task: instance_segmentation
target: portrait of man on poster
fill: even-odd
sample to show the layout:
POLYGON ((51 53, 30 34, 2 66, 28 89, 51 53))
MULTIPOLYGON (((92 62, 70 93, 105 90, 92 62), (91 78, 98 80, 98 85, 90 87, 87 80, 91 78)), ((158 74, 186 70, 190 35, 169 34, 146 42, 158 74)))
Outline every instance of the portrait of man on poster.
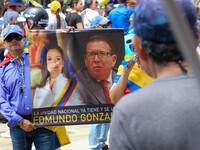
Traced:
POLYGON ((79 69, 78 73, 81 79, 81 82, 84 86, 84 93, 81 94, 86 104, 111 104, 111 102, 105 91, 107 90, 108 91, 112 84, 114 79, 114 75, 116 74, 116 70, 114 68, 115 64, 117 60, 117 56, 109 39, 104 36, 100 35, 95 35, 91 37, 90 37, 86 45, 84 59, 85 64, 85 68, 79 69))

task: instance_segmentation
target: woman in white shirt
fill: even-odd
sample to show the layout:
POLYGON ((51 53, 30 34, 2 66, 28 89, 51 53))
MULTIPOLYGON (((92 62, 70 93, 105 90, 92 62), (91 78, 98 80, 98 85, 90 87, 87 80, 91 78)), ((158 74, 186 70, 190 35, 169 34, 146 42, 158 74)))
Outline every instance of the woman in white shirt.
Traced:
POLYGON ((75 80, 69 79, 68 76, 68 72, 64 54, 62 50, 59 46, 54 46, 49 49, 44 51, 42 59, 42 77, 41 81, 39 85, 36 89, 35 96, 34 94, 33 107, 36 108, 46 107, 57 106, 63 98, 64 102, 60 105, 64 106, 75 105, 80 105, 84 104, 84 102, 80 96, 78 91, 82 88, 81 84, 75 80))
POLYGON ((98 1, 96 0, 85 0, 85 9, 81 14, 82 19, 83 23, 85 29, 90 28, 91 20, 95 17, 99 15, 99 14, 96 10, 98 6, 98 1))
POLYGON ((51 10, 47 9, 47 12, 49 16, 49 21, 48 26, 44 29, 65 29, 67 25, 64 19, 64 17, 63 19, 60 15, 61 9, 61 5, 59 1, 54 1, 47 6, 51 8, 49 9, 51 10))

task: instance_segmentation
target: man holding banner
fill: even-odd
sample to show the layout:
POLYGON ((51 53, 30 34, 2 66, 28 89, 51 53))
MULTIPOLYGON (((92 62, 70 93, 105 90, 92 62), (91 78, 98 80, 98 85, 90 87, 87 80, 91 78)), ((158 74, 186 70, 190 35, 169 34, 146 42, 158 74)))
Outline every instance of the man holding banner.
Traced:
POLYGON ((32 112, 32 103, 31 96, 30 77, 29 56, 28 52, 24 52, 24 45, 25 41, 24 34, 20 27, 16 25, 10 25, 3 30, 2 33, 5 48, 7 48, 9 52, 6 56, 6 60, 1 63, 0 74, 1 74, 0 85, 0 105, 1 103, 0 111, 8 121, 8 125, 10 128, 10 132, 12 141, 13 149, 16 150, 27 149, 31 149, 32 144, 33 140, 37 150, 39 148, 43 148, 50 150, 54 150, 54 135, 55 133, 49 130, 42 128, 36 129, 35 125, 31 122, 32 120, 31 114, 32 112))
MULTIPOLYGON (((112 104, 112 103, 109 96, 109 89, 113 83, 114 75, 116 72, 112 69, 115 65, 117 58, 117 57, 109 41, 110 40, 103 36, 101 36, 96 35, 91 37, 88 41, 86 45, 86 52, 84 58, 86 66, 87 69, 83 69, 80 73, 80 77, 84 79, 83 81, 83 85, 86 86, 86 93, 84 93, 86 96, 85 100, 87 100, 86 104, 112 104)), ((89 136, 89 141, 90 149, 93 150, 104 150, 108 149, 107 145, 105 143, 107 139, 107 135, 109 128, 109 123, 105 123, 103 124, 95 124, 91 125, 89 136)))

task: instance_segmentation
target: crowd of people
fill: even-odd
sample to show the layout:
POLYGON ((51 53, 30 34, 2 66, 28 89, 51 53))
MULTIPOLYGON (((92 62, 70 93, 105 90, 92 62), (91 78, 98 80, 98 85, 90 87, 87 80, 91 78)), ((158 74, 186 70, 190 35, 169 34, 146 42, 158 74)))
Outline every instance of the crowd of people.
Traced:
MULTIPOLYGON (((80 77, 82 78, 89 94, 87 96, 88 104, 115 104, 111 123, 92 124, 89 133, 89 146, 91 150, 144 150, 148 149, 157 150, 173 149, 182 150, 198 150, 200 146, 199 108, 200 104, 198 98, 200 95, 198 91, 199 85, 191 67, 179 49, 179 46, 173 33, 161 0, 124 0, 112 1, 84 0, 68 0, 67 5, 72 9, 67 14, 63 13, 63 1, 59 0, 54 0, 45 7, 39 4, 26 8, 22 0, 6 0, 4 9, 1 14, 0 25, 1 38, 0 41, 0 112, 7 120, 14 150, 32 150, 32 142, 37 150, 53 150, 57 148, 55 145, 56 136, 54 131, 46 128, 36 128, 31 119, 32 107, 37 108, 51 106, 56 100, 61 91, 69 80, 76 85, 76 89, 79 83, 69 78, 62 48, 57 45, 45 50, 41 59, 41 65, 43 66, 41 82, 37 88, 34 99, 44 98, 46 96, 50 97, 51 105, 45 101, 37 102, 31 98, 30 67, 28 48, 28 30, 39 29, 49 30, 54 29, 73 30, 97 28, 124 28, 125 44, 129 43, 125 53, 132 48, 131 56, 135 59, 126 66, 119 66, 117 73, 113 68, 116 63, 117 57, 109 39, 103 36, 94 36, 90 38, 86 44, 84 59, 86 68, 79 70, 80 77), (58 95, 51 95, 45 94, 47 88, 58 95), (109 127, 110 129, 109 147, 106 142, 108 135, 109 127), (52 69, 56 63, 58 71, 52 69), (98 64, 98 69, 94 68, 94 64, 98 64), (58 82, 59 80, 66 81, 61 84, 58 82), (131 37, 126 41, 127 36, 131 37), (92 91, 96 89, 95 93, 92 91)), ((190 29, 193 34, 197 49, 193 50, 198 52, 198 33, 200 25, 199 16, 199 6, 200 0, 193 4, 190 0, 174 0, 174 3, 181 8, 183 16, 189 23, 190 29)), ((72 105, 74 97, 83 97, 80 95, 76 96, 73 92, 67 103, 72 105)))

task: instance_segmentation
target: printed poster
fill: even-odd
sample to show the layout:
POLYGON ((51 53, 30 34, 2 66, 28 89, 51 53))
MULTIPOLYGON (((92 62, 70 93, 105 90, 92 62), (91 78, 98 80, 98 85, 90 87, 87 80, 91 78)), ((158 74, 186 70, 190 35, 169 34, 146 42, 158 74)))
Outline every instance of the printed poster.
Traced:
POLYGON ((69 33, 64 30, 31 30, 29 34, 29 44, 31 79, 31 83, 33 107, 33 121, 38 127, 43 126, 75 125, 80 124, 107 123, 111 120, 113 104, 109 103, 109 98, 107 98, 107 92, 112 85, 118 67, 121 63, 124 57, 124 37, 123 30, 119 29, 93 29, 89 30, 77 30, 69 32, 69 33), (102 84, 106 82, 106 86, 102 84))

